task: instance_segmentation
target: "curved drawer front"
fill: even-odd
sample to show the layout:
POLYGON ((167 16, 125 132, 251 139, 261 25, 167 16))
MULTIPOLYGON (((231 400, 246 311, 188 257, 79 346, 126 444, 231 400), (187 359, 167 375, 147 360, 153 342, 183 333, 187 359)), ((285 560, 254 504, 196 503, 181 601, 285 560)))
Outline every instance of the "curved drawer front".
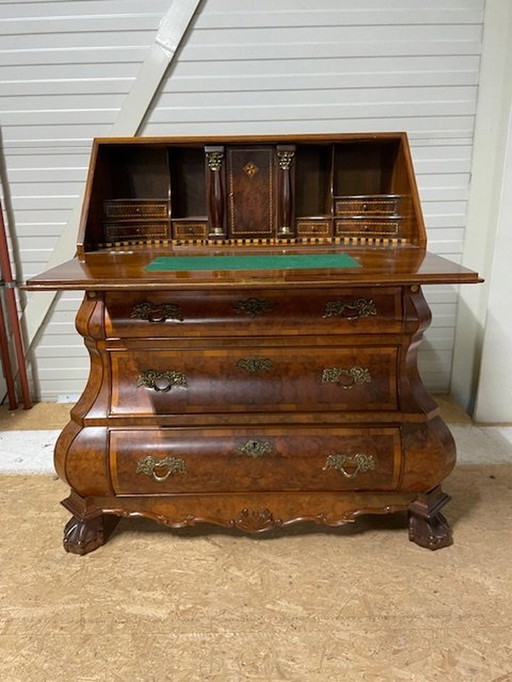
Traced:
POLYGON ((257 290, 234 292, 148 292, 146 299, 140 294, 110 292, 106 298, 106 329, 108 337, 172 337, 177 335, 190 336, 198 335, 209 336, 300 334, 390 332, 399 332, 401 328, 401 300, 399 288, 336 289, 326 290, 257 290))
POLYGON ((111 351, 113 385, 111 409, 113 414, 170 414, 200 412, 280 411, 373 410, 396 409, 397 403, 396 374, 397 350, 393 347, 354 349, 318 348, 247 348, 195 350, 170 352, 111 351))
POLYGON ((110 437, 110 465, 115 494, 154 494, 208 492, 323 490, 392 490, 398 488, 401 466, 401 446, 399 429, 388 428, 350 429, 300 427, 292 429, 262 428, 256 429, 239 428, 234 430, 215 429, 112 430, 110 437))

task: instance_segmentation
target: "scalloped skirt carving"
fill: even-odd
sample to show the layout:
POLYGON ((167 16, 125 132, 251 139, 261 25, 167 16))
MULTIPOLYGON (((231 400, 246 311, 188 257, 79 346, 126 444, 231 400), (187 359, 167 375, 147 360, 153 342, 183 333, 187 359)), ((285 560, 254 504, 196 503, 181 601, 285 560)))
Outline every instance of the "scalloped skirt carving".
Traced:
POLYGON ((74 514, 65 528, 65 549, 75 553, 84 554, 105 543, 108 538, 106 526, 114 517, 145 517, 172 528, 181 528, 203 524, 216 525, 250 534, 262 533, 305 522, 334 527, 353 522, 358 516, 366 514, 387 514, 406 510, 417 495, 398 493, 351 493, 343 494, 322 492, 305 495, 301 493, 254 493, 241 495, 219 494, 160 496, 135 496, 127 498, 81 497, 73 493, 62 504, 74 514), (79 521, 80 517, 86 517, 87 521, 79 521))

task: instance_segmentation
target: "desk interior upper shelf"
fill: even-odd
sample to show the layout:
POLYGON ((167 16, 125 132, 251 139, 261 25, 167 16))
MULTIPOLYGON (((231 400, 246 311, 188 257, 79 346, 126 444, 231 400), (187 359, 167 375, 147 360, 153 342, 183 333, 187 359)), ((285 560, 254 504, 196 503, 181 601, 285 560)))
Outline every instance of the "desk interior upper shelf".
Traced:
POLYGON ((292 283, 323 286, 326 282, 344 284, 387 284, 475 282, 478 276, 464 268, 426 252, 426 235, 407 138, 404 133, 362 134, 194 138, 141 138, 99 139, 94 142, 78 237, 77 258, 28 281, 27 288, 81 289, 200 286, 207 282, 217 286, 292 283), (155 258, 181 256, 209 257, 212 266, 203 269, 153 271, 145 269, 155 258), (285 266, 269 269, 268 258, 299 255, 311 255, 311 268, 303 262, 300 270, 285 266), (226 267, 216 256, 241 257, 260 255, 246 270, 226 267), (316 255, 341 254, 345 267, 319 267, 316 255))

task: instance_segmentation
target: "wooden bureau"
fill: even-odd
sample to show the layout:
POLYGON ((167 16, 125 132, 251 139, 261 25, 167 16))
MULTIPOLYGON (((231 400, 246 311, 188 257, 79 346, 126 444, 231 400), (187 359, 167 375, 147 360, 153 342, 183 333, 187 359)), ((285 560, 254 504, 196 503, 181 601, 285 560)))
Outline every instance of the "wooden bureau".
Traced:
POLYGON ((120 516, 145 516, 175 528, 201 523, 212 523, 247 532, 260 532, 303 521, 336 526, 352 521, 359 515, 409 511, 409 539, 433 550, 451 543, 450 529, 440 510, 449 499, 439 485, 456 463, 453 439, 418 374, 415 355, 431 316, 420 285, 479 282, 477 274, 426 251, 425 229, 405 134, 323 136, 96 140, 94 145, 75 259, 28 281, 26 288, 86 290, 76 323, 91 356, 88 384, 55 448, 56 469, 72 490, 63 504, 73 514, 65 529, 64 548, 82 555, 104 543, 120 516))

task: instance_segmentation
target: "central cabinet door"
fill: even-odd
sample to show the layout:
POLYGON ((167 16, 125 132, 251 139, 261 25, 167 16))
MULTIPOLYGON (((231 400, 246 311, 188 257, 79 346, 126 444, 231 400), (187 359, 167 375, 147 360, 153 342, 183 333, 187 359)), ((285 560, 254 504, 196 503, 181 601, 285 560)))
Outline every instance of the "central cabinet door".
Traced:
POLYGON ((275 185, 275 151, 274 147, 254 146, 255 147, 229 148, 227 154, 228 188, 228 212, 229 234, 236 238, 258 237, 267 238, 275 234, 276 214, 275 198, 276 194, 275 185))

